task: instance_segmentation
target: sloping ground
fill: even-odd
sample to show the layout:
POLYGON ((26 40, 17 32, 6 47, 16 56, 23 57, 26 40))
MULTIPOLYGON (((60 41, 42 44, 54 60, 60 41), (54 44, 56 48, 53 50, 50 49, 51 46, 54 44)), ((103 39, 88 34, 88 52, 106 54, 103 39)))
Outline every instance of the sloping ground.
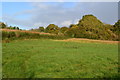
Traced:
POLYGON ((56 34, 45 33, 41 32, 37 32, 24 30, 18 30, 6 29, 0 29, 2 31, 7 31, 11 32, 9 31, 14 32, 25 32, 32 33, 41 34, 54 35, 56 34))
POLYGON ((73 42, 83 42, 88 43, 86 42, 99 43, 103 43, 114 44, 118 44, 120 42, 118 41, 114 41, 102 40, 95 40, 91 39, 79 38, 69 38, 71 39, 61 40, 54 40, 56 41, 60 41, 73 42))

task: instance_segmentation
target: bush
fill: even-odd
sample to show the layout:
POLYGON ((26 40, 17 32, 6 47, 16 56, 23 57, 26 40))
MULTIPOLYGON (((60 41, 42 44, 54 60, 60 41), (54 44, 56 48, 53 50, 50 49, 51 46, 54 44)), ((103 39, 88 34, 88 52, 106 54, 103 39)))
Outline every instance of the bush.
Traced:
POLYGON ((6 28, 6 24, 1 22, 0 23, 0 28, 6 28))
POLYGON ((60 32, 64 34, 68 29, 68 27, 62 27, 61 29, 60 27, 60 32))
POLYGON ((2 31, 2 40, 6 40, 10 39, 8 40, 22 39, 65 39, 69 38, 63 35, 59 35, 45 34, 39 34, 35 33, 21 32, 16 32, 18 31, 14 32, 2 31))
MULTIPOLYGON (((118 37, 119 37, 120 27, 120 20, 117 21, 114 25, 106 24, 103 23, 96 17, 92 15, 86 15, 80 20, 79 20, 78 24, 72 24, 68 27, 70 28, 66 27, 59 28, 57 25, 53 24, 48 25, 46 29, 43 28, 45 27, 39 27, 39 29, 32 29, 32 31, 43 32, 51 33, 53 34, 57 34, 53 36, 54 35, 45 35, 35 34, 29 33, 23 32, 25 33, 17 32, 3 32, 3 40, 5 37, 10 38, 14 38, 12 37, 21 38, 41 38, 42 35, 42 39, 44 35, 46 39, 47 38, 51 37, 49 38, 61 37, 61 38, 65 36, 69 37, 80 38, 98 39, 105 40, 119 40, 118 37)), ((19 29, 18 27, 14 27, 10 26, 11 27, 7 27, 7 29, 19 29)), ((4 29, 7 26, 3 23, 2 22, 0 26, 2 25, 4 29)))
POLYGON ((57 25, 51 24, 49 25, 48 25, 45 31, 45 32, 49 33, 58 34, 59 32, 59 27, 57 25))
POLYGON ((44 32, 44 27, 39 27, 40 32, 44 32))

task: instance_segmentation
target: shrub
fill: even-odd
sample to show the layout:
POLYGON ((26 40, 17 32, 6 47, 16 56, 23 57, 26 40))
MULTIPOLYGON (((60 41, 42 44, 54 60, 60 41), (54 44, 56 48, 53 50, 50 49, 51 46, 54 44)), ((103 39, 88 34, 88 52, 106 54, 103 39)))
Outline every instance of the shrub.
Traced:
POLYGON ((57 25, 51 24, 47 26, 46 31, 48 33, 58 34, 59 32, 59 27, 57 25))
POLYGON ((44 32, 44 27, 39 27, 40 32, 44 32))
POLYGON ((16 32, 2 31, 2 40, 9 40, 22 39, 65 39, 69 38, 63 35, 59 35, 45 34, 39 34, 35 33, 21 32, 17 32, 16 30, 16 32))
POLYGON ((61 27, 60 30, 61 33, 65 33, 68 29, 68 27, 61 27))
POLYGON ((2 22, 0 22, 0 28, 6 28, 6 24, 2 22))

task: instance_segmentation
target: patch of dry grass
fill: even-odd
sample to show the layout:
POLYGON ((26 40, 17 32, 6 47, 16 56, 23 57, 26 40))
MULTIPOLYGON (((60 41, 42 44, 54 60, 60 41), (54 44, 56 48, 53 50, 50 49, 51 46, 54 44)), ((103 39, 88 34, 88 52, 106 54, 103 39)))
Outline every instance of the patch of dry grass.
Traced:
POLYGON ((71 39, 59 40, 53 40, 56 41, 61 41, 70 42, 74 42, 87 43, 103 43, 114 44, 118 44, 119 41, 114 41, 102 40, 95 40, 91 39, 79 38, 69 38, 71 39))

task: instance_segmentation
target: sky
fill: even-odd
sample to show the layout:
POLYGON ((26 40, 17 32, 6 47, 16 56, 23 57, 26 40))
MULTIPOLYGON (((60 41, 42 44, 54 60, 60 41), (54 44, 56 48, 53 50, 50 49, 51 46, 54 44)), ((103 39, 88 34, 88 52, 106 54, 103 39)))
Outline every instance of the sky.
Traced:
POLYGON ((0 0, 3 2, 57 2, 55 1, 60 2, 119 2, 119 0, 0 0))
POLYGON ((98 19, 107 24, 114 24, 118 19, 118 3, 116 2, 2 2, 2 13, 0 13, 0 21, 2 21, 8 24, 8 25, 17 26, 21 28, 22 29, 26 29, 37 28, 41 26, 47 27, 46 26, 50 25, 48 24, 55 24, 59 26, 59 27, 66 26, 68 27, 71 24, 77 24, 80 19, 82 19, 82 16, 90 14, 92 14, 98 18, 98 19))

